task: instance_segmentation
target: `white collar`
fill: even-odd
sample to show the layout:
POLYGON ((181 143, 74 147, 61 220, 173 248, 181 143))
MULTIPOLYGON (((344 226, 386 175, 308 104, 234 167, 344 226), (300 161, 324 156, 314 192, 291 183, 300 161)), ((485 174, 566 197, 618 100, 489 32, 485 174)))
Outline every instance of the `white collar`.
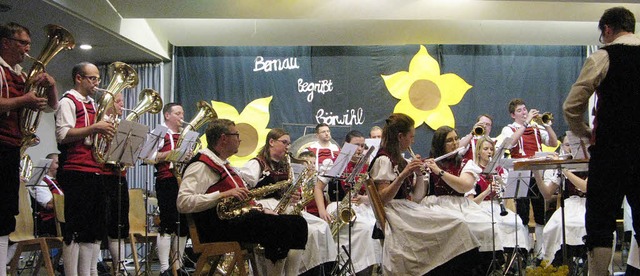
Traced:
POLYGON ((67 94, 69 94, 73 96, 80 101, 84 103, 88 103, 93 102, 93 99, 89 96, 87 95, 86 97, 84 96, 76 90, 75 89, 71 89, 71 90, 66 91, 63 96, 67 94))
POLYGON ((13 67, 11 67, 1 56, 0 58, 0 64, 1 66, 9 68, 10 70, 16 74, 20 75, 21 74, 23 69, 21 65, 17 64, 13 67))

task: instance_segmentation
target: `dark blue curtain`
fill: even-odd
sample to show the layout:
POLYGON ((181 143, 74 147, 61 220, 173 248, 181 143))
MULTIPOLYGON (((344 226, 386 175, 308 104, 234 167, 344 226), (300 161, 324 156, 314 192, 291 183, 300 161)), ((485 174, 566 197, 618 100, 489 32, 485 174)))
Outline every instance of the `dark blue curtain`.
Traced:
MULTIPOLYGON (((373 125, 382 126, 399 100, 391 96, 381 76, 408 70, 409 63, 419 49, 419 45, 400 46, 267 47, 175 47, 175 90, 176 100, 185 106, 186 118, 191 118, 195 112, 195 102, 202 100, 214 100, 228 103, 241 112, 248 103, 258 98, 272 96, 269 127, 284 127, 291 133, 294 140, 302 135, 305 125, 313 126, 320 121, 342 126, 333 128, 333 138, 340 142, 351 128, 367 133, 373 125), (316 84, 317 90, 313 92, 300 92, 302 86, 310 83, 316 84)), ((454 73, 473 86, 465 95, 459 104, 452 106, 457 128, 462 133, 468 133, 479 114, 488 113, 494 117, 492 136, 497 136, 504 125, 513 122, 507 111, 507 104, 510 99, 518 97, 524 99, 528 107, 553 112, 556 119, 553 126, 557 133, 564 133, 566 125, 562 118, 561 105, 586 58, 586 46, 576 46, 426 45, 428 53, 440 63, 441 74, 454 73)), ((414 151, 425 155, 430 147, 433 130, 423 124, 417 131, 414 151)))

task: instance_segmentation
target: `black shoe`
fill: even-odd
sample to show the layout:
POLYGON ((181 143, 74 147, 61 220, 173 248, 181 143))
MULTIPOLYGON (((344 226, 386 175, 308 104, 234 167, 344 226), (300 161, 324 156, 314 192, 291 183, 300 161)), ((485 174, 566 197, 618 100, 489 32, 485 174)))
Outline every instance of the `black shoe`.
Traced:
POLYGON ((171 269, 168 269, 164 271, 159 274, 159 276, 172 276, 172 272, 171 269))

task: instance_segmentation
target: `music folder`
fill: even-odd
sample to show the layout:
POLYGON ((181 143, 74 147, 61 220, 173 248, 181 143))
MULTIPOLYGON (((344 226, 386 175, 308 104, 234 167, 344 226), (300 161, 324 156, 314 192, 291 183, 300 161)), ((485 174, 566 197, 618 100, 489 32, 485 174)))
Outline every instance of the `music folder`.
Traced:
POLYGON ((506 180, 505 189, 502 198, 520 198, 527 197, 529 186, 531 171, 510 171, 506 180))
POLYGON ((186 162, 187 157, 189 157, 189 153, 194 147, 197 141, 199 133, 197 132, 192 131, 188 131, 185 136, 180 146, 180 148, 172 150, 175 152, 170 154, 170 155, 175 154, 177 157, 174 162, 186 162))
POLYGON ((155 129, 148 133, 146 139, 138 158, 145 161, 151 160, 155 159, 154 155, 155 156, 162 141, 162 139, 166 134, 168 130, 167 126, 162 125, 158 125, 155 129))
POLYGON ((338 155, 333 165, 323 176, 328 177, 334 177, 336 178, 341 176, 343 171, 345 170, 347 165, 355 153, 358 147, 356 144, 345 143, 338 155))
POLYGON ((108 151, 105 158, 107 162, 114 162, 126 166, 132 166, 138 158, 142 145, 146 138, 146 136, 149 131, 149 127, 139 123, 125 120, 121 120, 114 136, 112 140, 108 151))
POLYGON ((38 185, 46 174, 51 164, 52 160, 53 159, 47 159, 41 158, 32 169, 31 177, 26 185, 28 187, 34 187, 38 185))

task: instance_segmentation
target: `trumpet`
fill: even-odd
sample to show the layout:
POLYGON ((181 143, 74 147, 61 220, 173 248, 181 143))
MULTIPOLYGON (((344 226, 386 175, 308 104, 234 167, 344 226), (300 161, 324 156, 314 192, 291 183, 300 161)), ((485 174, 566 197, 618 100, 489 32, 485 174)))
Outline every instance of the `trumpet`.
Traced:
POLYGON ((534 120, 537 124, 542 125, 547 124, 554 119, 553 116, 554 115, 550 112, 546 112, 541 115, 536 116, 535 115, 534 120))
POLYGON ((476 136, 482 136, 486 134, 486 130, 484 126, 480 125, 478 125, 472 130, 472 134, 476 136))

